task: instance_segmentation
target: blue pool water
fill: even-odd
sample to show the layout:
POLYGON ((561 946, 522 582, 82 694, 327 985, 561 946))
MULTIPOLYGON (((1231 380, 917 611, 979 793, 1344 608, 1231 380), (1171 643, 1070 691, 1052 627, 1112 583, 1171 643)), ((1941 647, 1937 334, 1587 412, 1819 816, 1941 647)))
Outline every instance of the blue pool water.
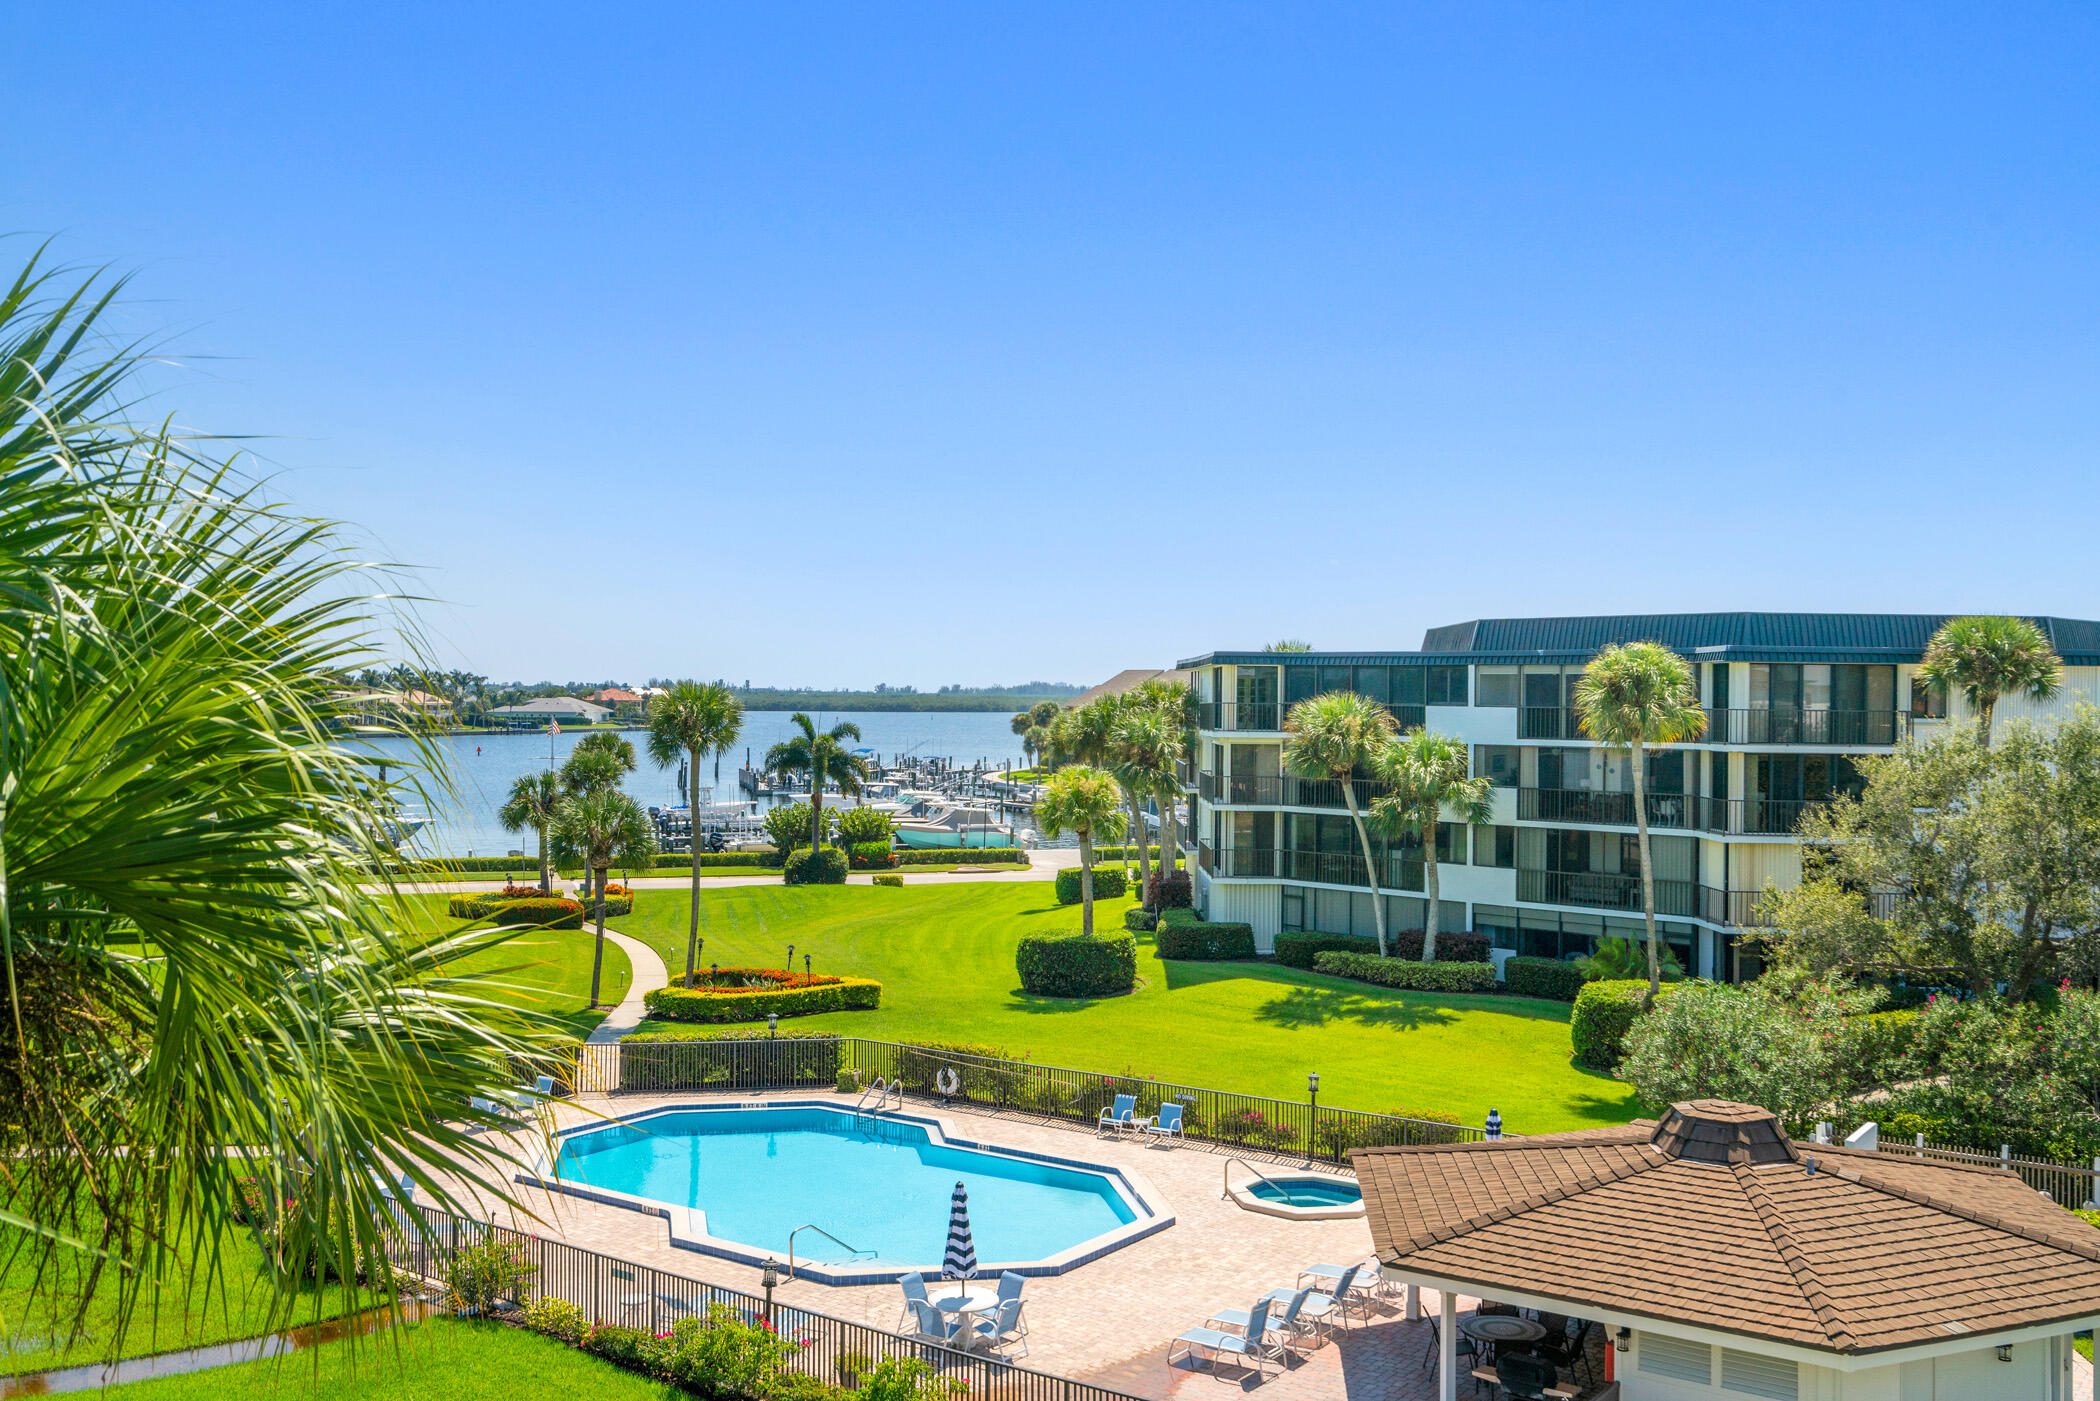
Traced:
POLYGON ((565 1181, 702 1210, 708 1235, 786 1256, 790 1231, 810 1222, 855 1247, 851 1254, 807 1230, 796 1239, 797 1258, 937 1267, 943 1255, 951 1194, 958 1179, 967 1186, 976 1253, 982 1263, 1039 1261, 1134 1220, 1134 1211, 1106 1174, 933 1143, 923 1126, 811 1106, 662 1113, 565 1137, 555 1167, 565 1181))
POLYGON ((1361 1200, 1360 1186, 1357 1182, 1338 1179, 1287 1178, 1278 1182, 1258 1181, 1251 1186, 1251 1193, 1260 1199, 1301 1207, 1316 1207, 1354 1204, 1361 1200))

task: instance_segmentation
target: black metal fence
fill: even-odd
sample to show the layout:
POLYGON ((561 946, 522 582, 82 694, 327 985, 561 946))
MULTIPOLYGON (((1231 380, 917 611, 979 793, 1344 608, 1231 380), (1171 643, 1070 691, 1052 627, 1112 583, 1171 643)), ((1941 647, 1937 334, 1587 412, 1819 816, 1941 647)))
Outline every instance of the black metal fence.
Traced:
POLYGON ((786 1304, 541 1237, 434 1209, 396 1203, 388 1254, 394 1267, 442 1284, 452 1257, 462 1248, 487 1242, 515 1248, 532 1269, 518 1306, 543 1298, 560 1298, 580 1308, 594 1325, 621 1325, 661 1333, 683 1317, 705 1317, 711 1307, 721 1305, 749 1323, 764 1319, 795 1349, 786 1366, 836 1385, 850 1386, 874 1364, 891 1359, 916 1359, 967 1385, 969 1395, 1011 1401, 1137 1401, 1124 1393, 786 1304))
POLYGON ((870 1086, 877 1078, 900 1085, 906 1095, 1029 1114, 1084 1125, 1094 1125, 1120 1094, 1134 1096, 1137 1115, 1154 1116, 1167 1104, 1181 1105, 1184 1137, 1216 1143, 1343 1162, 1351 1147, 1468 1142, 1486 1137, 1484 1130, 1436 1120, 1366 1112, 1226 1091, 1129 1075, 1072 1069, 860 1038, 803 1036, 730 1040, 625 1043, 585 1047, 580 1072, 587 1086, 626 1093, 673 1093, 678 1091, 870 1086))

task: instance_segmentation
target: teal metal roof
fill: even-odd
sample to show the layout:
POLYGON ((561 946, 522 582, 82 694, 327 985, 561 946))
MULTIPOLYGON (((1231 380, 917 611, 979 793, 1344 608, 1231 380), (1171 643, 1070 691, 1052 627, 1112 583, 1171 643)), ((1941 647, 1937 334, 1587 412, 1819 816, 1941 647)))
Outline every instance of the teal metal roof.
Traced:
MULTIPOLYGON (((1428 629, 1419 652, 1216 653, 1181 662, 1182 667, 1223 664, 1431 665, 1456 662, 1574 661, 1588 657, 1608 644, 1655 640, 1699 661, 1903 662, 1919 660, 1933 633, 1956 614, 1722 613, 1483 619, 1428 629)), ((2035 616, 2057 652, 2068 665, 2100 665, 2100 621, 2035 616)))

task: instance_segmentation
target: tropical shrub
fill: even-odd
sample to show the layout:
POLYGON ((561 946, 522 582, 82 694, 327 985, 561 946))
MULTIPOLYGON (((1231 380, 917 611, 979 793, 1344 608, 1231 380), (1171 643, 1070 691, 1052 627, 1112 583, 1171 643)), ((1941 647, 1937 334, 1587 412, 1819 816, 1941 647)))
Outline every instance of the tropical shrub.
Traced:
MULTIPOLYGON (((898 864, 894 853, 888 842, 884 840, 857 842, 848 847, 849 867, 853 870, 880 870, 890 868, 898 864)), ((851 809, 848 811, 860 811, 863 809, 851 809)))
MULTIPOLYGON (((613 895, 610 886, 603 903, 605 917, 609 919, 628 915, 633 912, 633 898, 631 894, 613 895)), ((583 907, 587 918, 595 918, 596 904, 594 899, 586 895, 578 897, 578 901, 583 907)))
POLYGON ((1203 921, 1192 918, 1175 918, 1185 911, 1171 911, 1158 921, 1155 934, 1155 951, 1160 958, 1191 961, 1245 960, 1258 957, 1253 930, 1245 923, 1203 921))
POLYGON ((1127 932, 1119 934, 1097 933, 1091 936, 1080 933, 1024 936, 1018 947, 1016 959, 1023 990, 1033 995, 1056 997, 1101 997, 1131 992, 1136 980, 1136 942, 1127 932))
POLYGON ((813 987, 797 983, 745 988, 700 985, 689 989, 675 984, 646 993, 643 1001, 652 1016, 674 1021, 716 1023, 762 1021, 769 1015, 789 1016, 849 1010, 872 1010, 879 1007, 883 984, 871 979, 818 977, 813 987))
POLYGON ((1591 980, 1580 989, 1574 1001, 1570 1024, 1571 1044, 1576 1061, 1600 1070, 1615 1070, 1623 1056, 1625 1038, 1640 1010, 1648 988, 1644 979, 1591 980))
POLYGON ((261 1225, 269 1219, 272 1196, 268 1184, 258 1177, 244 1176, 234 1180, 234 1199, 230 1209, 231 1219, 240 1224, 261 1225))
POLYGON ((847 859, 844 853, 834 847, 798 850, 787 859, 784 868, 784 883, 788 885, 823 884, 844 884, 847 876, 847 859))
MULTIPOLYGON (((1128 882, 1121 868, 1096 865, 1093 870, 1095 900, 1118 898, 1128 894, 1128 882)), ((1055 881, 1057 903, 1068 905, 1081 903, 1082 895, 1080 870, 1076 867, 1058 870, 1055 881)))
POLYGON ((887 874, 874 876, 871 883, 876 886, 897 888, 905 885, 902 876, 894 874, 887 874))
POLYGON ((564 1299, 549 1296, 536 1299, 525 1307, 522 1322, 527 1329, 570 1345, 579 1345, 590 1331, 589 1317, 582 1308, 564 1299))
POLYGON ((1135 905, 1124 910, 1124 922, 1126 929, 1136 932, 1153 932, 1160 921, 1156 912, 1135 905))
POLYGON ((763 814, 762 823, 768 839, 774 843, 777 851, 777 859, 785 861, 796 849, 809 846, 812 817, 809 805, 803 801, 774 807, 763 814))
MULTIPOLYGON (((1593 953, 1578 963, 1587 979, 1601 981, 1647 979, 1647 955, 1645 941, 1613 936, 1602 939, 1593 953)), ((1658 966, 1661 980, 1676 981, 1685 978, 1685 970, 1669 944, 1658 942, 1658 966)))
MULTIPOLYGON (((1097 861, 1115 862, 1138 859, 1138 847, 1134 845, 1095 845, 1094 854, 1097 861)), ((1144 848, 1151 859, 1158 859, 1161 850, 1156 843, 1144 848)))
POLYGON ((448 897, 448 914, 451 918, 478 921, 488 919, 492 914, 498 901, 485 894, 473 894, 455 893, 448 897))
POLYGON ((780 1337, 768 1321, 747 1322, 723 1303, 709 1304, 704 1319, 690 1316, 677 1320, 664 1338, 658 1364, 664 1377, 692 1391, 714 1396, 757 1398, 767 1394, 767 1386, 796 1349, 780 1337))
POLYGON ((901 849, 895 853, 899 865, 919 865, 961 863, 977 865, 1029 864, 1028 852, 1020 847, 966 848, 901 849))
POLYGON ((1249 1107, 1223 1113, 1208 1126, 1209 1135, 1225 1142, 1248 1144, 1272 1150, 1282 1150, 1298 1143, 1297 1129, 1280 1118, 1273 1120, 1259 1110, 1249 1107))
POLYGON ((1315 971, 1405 990, 1457 992, 1493 992, 1496 982, 1492 965, 1484 962, 1424 962, 1329 950, 1315 956, 1315 971))
POLYGON ((850 844, 880 842, 886 846, 892 841, 893 827, 889 814, 879 809, 863 806, 844 808, 838 813, 836 829, 840 840, 850 844))
POLYGON ((523 1245, 493 1240, 483 1240, 457 1249, 444 1265, 445 1302, 452 1311, 467 1316, 484 1316, 496 1312, 500 1306, 513 1306, 522 1299, 527 1281, 536 1273, 536 1267, 527 1262, 523 1245))
POLYGON ((665 1350, 664 1343, 647 1331, 623 1326, 601 1325, 591 1329, 580 1344, 583 1350, 629 1370, 650 1374, 658 1373, 665 1350))
POLYGON ((1279 934, 1275 940, 1274 955, 1280 964, 1310 971, 1314 968, 1314 959, 1320 952, 1337 951, 1377 955, 1377 941, 1371 937, 1336 934, 1304 932, 1279 934))
POLYGON ((1151 876, 1145 903, 1156 909, 1186 909, 1192 905, 1192 881, 1186 870, 1177 870, 1163 876, 1156 872, 1151 876))
POLYGON ((560 930, 574 930, 583 928, 585 906, 578 901, 556 897, 539 897, 528 899, 497 902, 490 915, 497 924, 509 926, 525 925, 560 930))
MULTIPOLYGON (((888 1358, 870 1368, 864 1365, 859 1374, 858 1401, 950 1401, 968 1394, 968 1385, 963 1379, 940 1374, 928 1363, 917 1358, 888 1358)), ((850 1354, 839 1357, 838 1364, 843 1380, 845 1363, 850 1354)))
POLYGON ((1385 1111, 1392 1119, 1367 1119, 1322 1113, 1314 1133, 1314 1151, 1338 1160, 1353 1148, 1406 1145, 1458 1143, 1466 1138, 1459 1118, 1456 1114, 1402 1108, 1385 1111))
POLYGON ((1587 980, 1582 968, 1576 964, 1562 960, 1527 956, 1512 956, 1503 963, 1503 980, 1509 993, 1573 1002, 1587 980))

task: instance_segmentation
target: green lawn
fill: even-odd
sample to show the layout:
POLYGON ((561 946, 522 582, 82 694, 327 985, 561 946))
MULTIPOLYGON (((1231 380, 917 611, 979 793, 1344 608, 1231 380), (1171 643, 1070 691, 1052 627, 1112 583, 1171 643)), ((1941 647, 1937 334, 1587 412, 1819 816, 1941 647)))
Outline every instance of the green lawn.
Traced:
POLYGON ((684 1394, 552 1341, 502 1324, 436 1320, 376 1336, 328 1343, 280 1357, 109 1388, 98 1395, 130 1401, 274 1401, 293 1395, 309 1401, 511 1401, 520 1396, 559 1398, 588 1397, 595 1401, 666 1401, 684 1394))
MULTIPOLYGON (((450 973, 490 975, 486 995, 494 1000, 555 1015, 578 1039, 589 1035, 606 1013, 589 1009, 590 976, 595 938, 590 927, 578 931, 526 930, 496 948, 464 958, 447 968, 450 973)), ((608 1008, 624 998, 632 975, 626 954, 610 940, 606 941, 600 995, 608 1008)), ((451 933, 465 926, 446 915, 447 896, 414 895, 401 897, 413 910, 412 920, 424 930, 451 933)), ((613 923, 625 933, 623 920, 613 923)))
MULTIPOLYGON (((1525 998, 1403 993, 1265 964, 1164 963, 1152 956, 1149 936, 1140 936, 1140 990, 1126 998, 1078 1001, 1031 998, 1018 990, 1013 948, 1024 932, 1077 928, 1077 908, 1056 906, 1049 882, 867 887, 747 887, 702 891, 703 963, 780 966, 790 942, 822 972, 873 977, 885 982, 883 1009, 797 1019, 796 1030, 824 1029, 877 1038, 995 1044, 1044 1064, 1150 1074, 1205 1086, 1302 1099, 1308 1070, 1321 1073, 1323 1103, 1364 1110, 1443 1110, 1477 1125, 1494 1106, 1514 1132, 1542 1132, 1624 1121, 1635 1114, 1629 1086, 1570 1065, 1566 1005, 1525 998)), ((674 974, 683 966, 687 897, 683 891, 642 891, 620 930, 658 946, 674 974)), ((1118 929, 1128 899, 1100 903, 1100 924, 1118 929)))

